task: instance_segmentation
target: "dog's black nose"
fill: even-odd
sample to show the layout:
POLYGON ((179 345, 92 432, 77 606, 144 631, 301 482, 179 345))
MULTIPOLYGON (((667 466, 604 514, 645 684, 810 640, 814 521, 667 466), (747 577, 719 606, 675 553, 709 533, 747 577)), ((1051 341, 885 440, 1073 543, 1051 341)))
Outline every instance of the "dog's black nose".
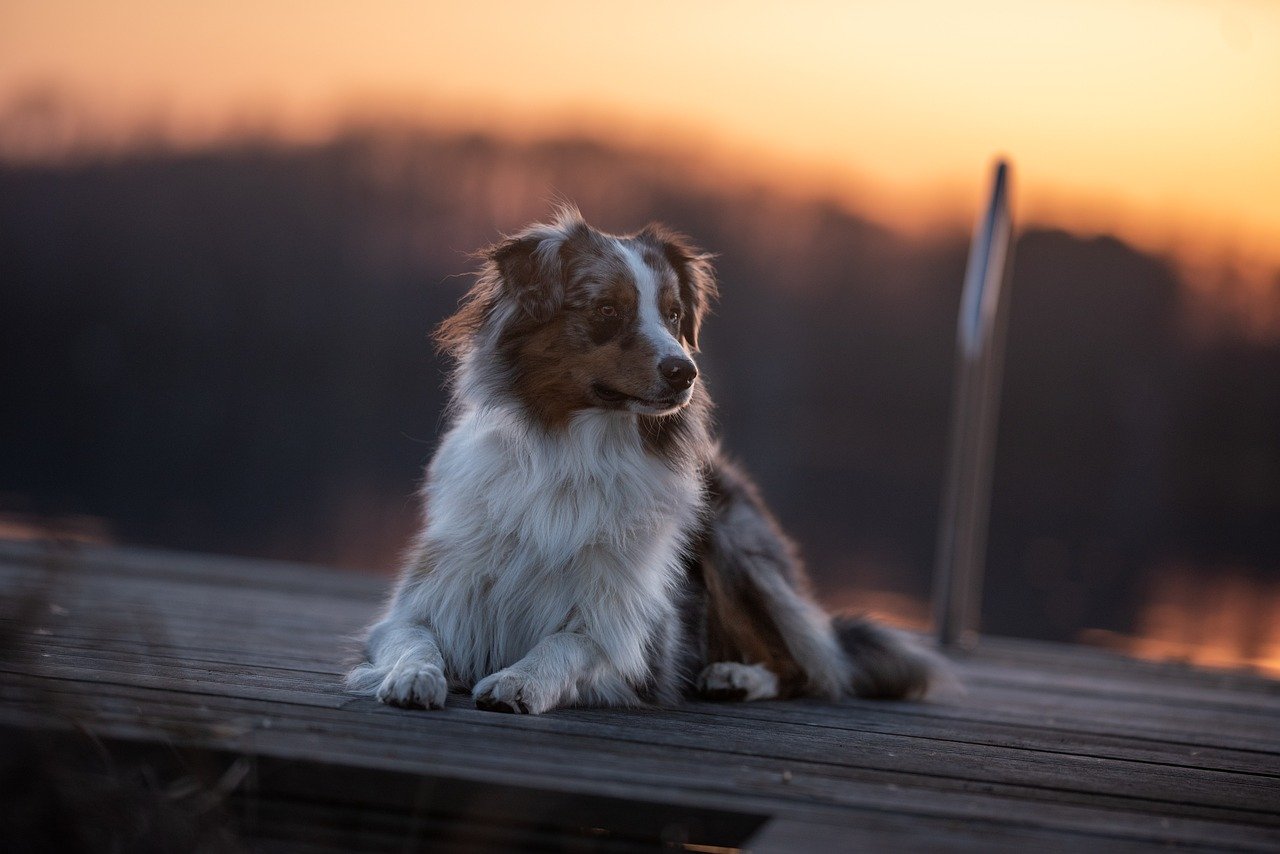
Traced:
POLYGON ((698 374, 697 368, 693 362, 686 358, 678 356, 668 356, 659 363, 659 372, 674 391, 681 391, 689 387, 698 374))

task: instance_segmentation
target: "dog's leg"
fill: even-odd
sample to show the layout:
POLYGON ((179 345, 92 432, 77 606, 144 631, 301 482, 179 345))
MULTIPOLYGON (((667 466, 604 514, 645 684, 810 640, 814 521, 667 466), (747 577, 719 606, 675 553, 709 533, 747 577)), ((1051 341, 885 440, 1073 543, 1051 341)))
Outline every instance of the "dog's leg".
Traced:
POLYGON ((523 658, 511 666, 485 677, 474 686, 473 694, 477 708, 492 711, 537 714, 576 701, 580 681, 597 670, 604 662, 603 651, 593 640, 578 632, 558 632, 543 639, 523 658))
POLYGON ((346 678, 346 687, 352 692, 376 696, 379 701, 392 705, 410 708, 439 709, 444 706, 448 685, 444 672, 444 662, 433 634, 426 626, 390 616, 372 628, 366 643, 366 661, 353 669, 346 678))
POLYGON ((704 541, 703 570, 714 624, 731 637, 724 652, 771 664, 771 670, 781 678, 780 694, 801 693, 835 699, 848 689, 851 670, 827 615, 805 592, 804 568, 794 548, 763 503, 753 484, 737 469, 721 458, 708 478, 713 510, 704 541))
POLYGON ((698 695, 706 699, 721 701, 745 701, 775 699, 779 696, 779 680, 777 675, 762 664, 746 664, 738 662, 715 662, 705 667, 697 678, 696 689, 698 695))
MULTIPOLYGON (((831 619, 806 592, 806 580, 800 559, 746 476, 722 459, 709 477, 715 512, 707 529, 703 567, 710 603, 746 614, 767 652, 778 637, 805 677, 804 693, 834 698, 846 693, 879 698, 918 698, 926 695, 931 683, 946 674, 937 659, 915 645, 907 636, 867 620, 831 619)), ((786 667, 779 665, 777 656, 764 656, 749 646, 750 639, 735 638, 735 646, 747 652, 747 660, 768 660, 782 679, 782 693, 789 693, 790 683, 786 667)))
MULTIPOLYGON (((761 635, 779 637, 786 653, 803 674, 798 693, 834 699, 843 694, 849 682, 850 670, 827 615, 818 605, 791 585, 771 562, 756 555, 743 556, 734 564, 744 577, 742 581, 751 591, 747 596, 759 598, 759 606, 752 609, 773 624, 773 633, 760 626, 761 635)), ((791 688, 787 693, 795 693, 797 689, 791 688)))

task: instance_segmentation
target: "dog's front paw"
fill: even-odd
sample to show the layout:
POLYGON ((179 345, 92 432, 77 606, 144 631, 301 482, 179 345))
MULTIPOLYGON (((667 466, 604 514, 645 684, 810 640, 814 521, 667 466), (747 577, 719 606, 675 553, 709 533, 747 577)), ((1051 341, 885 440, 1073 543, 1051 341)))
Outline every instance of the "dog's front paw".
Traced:
POLYGON ((477 709, 508 713, 539 714, 554 707, 559 698, 558 693, 518 670, 506 669, 490 675, 479 681, 472 690, 477 709))
POLYGON ((697 680, 697 691, 705 699, 724 701, 736 701, 769 699, 777 697, 779 688, 778 677, 764 665, 733 662, 717 662, 709 665, 702 671, 697 680))
POLYGON ((392 668, 376 691, 377 699, 389 705, 406 708, 443 709, 448 690, 448 683, 440 667, 434 664, 418 662, 400 663, 392 668))

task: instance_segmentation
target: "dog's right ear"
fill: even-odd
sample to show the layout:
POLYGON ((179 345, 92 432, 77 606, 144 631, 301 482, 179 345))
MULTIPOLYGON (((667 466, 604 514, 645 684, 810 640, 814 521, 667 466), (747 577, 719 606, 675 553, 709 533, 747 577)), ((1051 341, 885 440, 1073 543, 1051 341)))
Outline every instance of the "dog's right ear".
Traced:
POLYGON ((477 253, 483 263, 475 284, 463 299, 458 311, 438 326, 434 336, 439 350, 459 358, 469 350, 476 336, 504 301, 513 302, 523 315, 539 323, 549 321, 564 303, 566 288, 566 256, 571 254, 570 246, 578 241, 590 239, 591 231, 575 207, 566 205, 558 209, 554 221, 548 224, 536 224, 477 253))
POLYGON ((488 251, 489 260, 494 264, 503 288, 529 317, 540 323, 549 320, 564 300, 564 277, 560 254, 561 241, 556 234, 539 231, 524 234, 502 241, 488 251))
POLYGON ((462 300, 459 309, 436 328, 434 337, 438 350, 459 358, 473 346, 475 338, 500 305, 507 301, 514 302, 521 313, 540 323, 550 319, 562 301, 564 287, 558 247, 553 235, 542 229, 530 229, 486 248, 476 254, 483 262, 475 284, 462 300))
POLYGON ((559 310, 565 299, 567 284, 566 257, 572 254, 571 246, 590 240, 591 231, 576 206, 567 203, 558 207, 552 222, 535 225, 492 246, 484 253, 496 273, 504 292, 515 300, 525 314, 537 322, 546 322, 559 310))

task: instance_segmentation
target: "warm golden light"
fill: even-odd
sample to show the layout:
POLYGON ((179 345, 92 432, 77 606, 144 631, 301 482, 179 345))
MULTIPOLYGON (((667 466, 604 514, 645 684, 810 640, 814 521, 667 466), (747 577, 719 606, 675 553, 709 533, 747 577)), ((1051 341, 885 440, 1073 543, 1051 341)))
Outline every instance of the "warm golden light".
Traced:
POLYGON ((1080 639, 1150 660, 1173 661, 1218 668, 1247 668, 1271 677, 1280 677, 1280 590, 1275 584, 1252 580, 1246 571, 1197 572, 1194 567, 1171 565, 1149 575, 1145 599, 1132 637, 1096 630, 1086 630, 1080 639))
POLYGON ((1079 0, 857 3, 688 3, 602 4, 565 0, 521 5, 481 0, 465 3, 229 2, 192 4, 128 0, 18 0, 0 10, 0 106, 37 84, 53 84, 79 94, 105 124, 118 128, 143 123, 189 142, 239 127, 265 124, 293 138, 321 133, 350 110, 394 108, 426 120, 491 124, 527 134, 578 128, 698 149, 714 171, 748 169, 798 188, 845 196, 874 218, 914 229, 969 210, 991 156, 1007 152, 1018 166, 1021 218, 1093 231, 1113 230, 1141 245, 1195 259, 1224 257, 1265 281, 1280 255, 1280 4, 1244 1, 1079 0))

